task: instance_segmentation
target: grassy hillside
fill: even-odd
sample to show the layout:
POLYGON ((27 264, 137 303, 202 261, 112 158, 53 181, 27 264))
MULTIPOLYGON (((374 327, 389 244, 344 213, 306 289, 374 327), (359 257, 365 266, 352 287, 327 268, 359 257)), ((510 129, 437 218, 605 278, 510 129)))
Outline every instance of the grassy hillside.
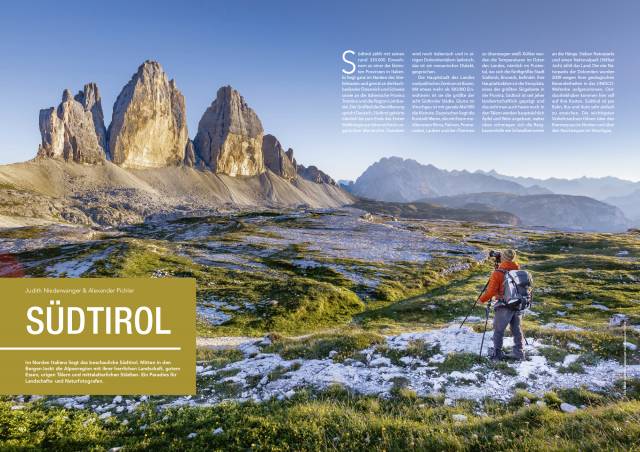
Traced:
POLYGON ((114 420, 103 422, 94 414, 82 411, 70 412, 63 409, 48 409, 39 404, 31 404, 28 410, 10 410, 10 403, 0 402, 1 445, 4 449, 43 448, 59 450, 107 450, 113 447, 121 447, 125 450, 364 450, 629 450, 636 450, 640 439, 640 402, 637 391, 624 402, 601 395, 579 390, 551 393, 540 400, 523 391, 505 406, 487 402, 487 416, 477 416, 469 406, 446 407, 440 399, 420 399, 409 391, 399 390, 391 399, 381 400, 375 397, 355 397, 337 387, 321 394, 301 393, 286 402, 276 401, 259 404, 224 404, 209 408, 189 409, 176 409, 158 413, 150 403, 139 409, 146 417, 135 417, 126 425, 114 420), (579 403, 585 402, 586 408, 575 414, 563 414, 557 407, 560 397, 579 403))
POLYGON ((5 396, 0 403, 0 449, 106 450, 124 446, 124 450, 363 450, 637 450, 640 443, 640 382, 632 371, 640 364, 640 237, 637 232, 617 234, 559 233, 464 222, 391 220, 346 212, 297 212, 293 211, 210 217, 105 231, 53 230, 41 227, 0 231, 0 244, 26 275, 195 277, 198 283, 198 335, 216 341, 218 336, 256 336, 237 348, 198 348, 198 393, 191 398, 126 396, 120 401, 98 396, 82 402, 56 397, 5 396), (520 263, 533 273, 536 288, 534 308, 523 320, 531 360, 524 363, 493 363, 478 355, 484 309, 472 312, 469 330, 458 331, 457 322, 468 310, 493 268, 484 258, 489 249, 518 248, 520 263), (625 389, 620 370, 625 360, 631 366, 625 389))

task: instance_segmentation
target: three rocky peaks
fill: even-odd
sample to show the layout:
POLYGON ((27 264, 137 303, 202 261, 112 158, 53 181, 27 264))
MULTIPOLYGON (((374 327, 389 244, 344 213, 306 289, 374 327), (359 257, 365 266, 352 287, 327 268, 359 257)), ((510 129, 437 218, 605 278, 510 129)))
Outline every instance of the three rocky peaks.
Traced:
POLYGON ((40 110, 39 123, 42 141, 38 151, 38 158, 58 158, 78 163, 95 164, 108 160, 124 168, 141 169, 183 165, 232 176, 254 176, 269 170, 287 180, 294 181, 298 176, 319 183, 336 184, 331 178, 314 166, 306 167, 297 164, 291 148, 285 151, 274 135, 265 135, 261 121, 239 93, 230 86, 219 88, 215 99, 199 121, 197 134, 192 142, 189 138, 186 121, 186 110, 184 97, 173 80, 169 80, 159 63, 146 60, 119 93, 114 105, 111 124, 106 129, 98 86, 94 83, 86 84, 83 90, 74 96, 66 89, 59 107, 40 110))

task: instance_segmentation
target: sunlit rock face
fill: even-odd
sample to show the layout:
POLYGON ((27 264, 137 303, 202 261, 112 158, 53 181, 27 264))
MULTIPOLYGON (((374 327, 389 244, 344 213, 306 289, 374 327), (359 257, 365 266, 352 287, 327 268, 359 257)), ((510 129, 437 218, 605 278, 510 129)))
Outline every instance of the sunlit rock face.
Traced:
POLYGON ((64 91, 62 101, 57 108, 52 107, 40 111, 39 124, 42 141, 38 151, 38 156, 45 158, 61 158, 68 161, 93 164, 104 161, 106 157, 106 134, 99 92, 96 83, 91 83, 84 86, 84 90, 79 92, 74 98, 69 90, 64 91))
POLYGON ((297 176, 296 164, 293 155, 293 150, 289 149, 286 153, 283 149, 280 143, 275 136, 269 134, 264 136, 262 145, 262 149, 265 167, 281 177, 290 181, 294 180, 297 176))
POLYGON ((204 114, 199 122, 197 135, 194 140, 194 145, 196 156, 206 167, 217 173, 235 176, 248 176, 260 174, 265 170, 262 150, 263 132, 263 127, 257 115, 247 104, 242 96, 230 86, 225 86, 218 90, 216 98, 204 114))
POLYGON ((183 164, 189 140, 186 122, 186 111, 184 97, 173 80, 169 80, 159 63, 152 61, 145 61, 120 93, 114 105, 112 120, 108 134, 108 145, 112 161, 122 167, 135 168, 155 168, 183 164))

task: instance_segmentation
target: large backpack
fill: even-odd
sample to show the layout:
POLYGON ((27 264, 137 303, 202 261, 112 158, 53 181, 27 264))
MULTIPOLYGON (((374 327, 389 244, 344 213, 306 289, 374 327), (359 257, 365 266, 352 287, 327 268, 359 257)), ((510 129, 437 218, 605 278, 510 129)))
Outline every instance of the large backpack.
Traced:
POLYGON ((514 311, 523 311, 529 308, 532 303, 533 281, 531 274, 523 270, 513 270, 509 271, 503 270, 497 270, 504 274, 503 283, 503 295, 501 301, 505 306, 514 311))

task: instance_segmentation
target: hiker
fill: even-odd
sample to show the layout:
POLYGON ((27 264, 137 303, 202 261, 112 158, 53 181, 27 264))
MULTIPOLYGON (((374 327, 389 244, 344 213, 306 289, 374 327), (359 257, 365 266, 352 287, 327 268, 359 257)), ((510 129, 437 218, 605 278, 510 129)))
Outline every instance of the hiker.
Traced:
POLYGON ((519 265, 515 262, 516 254, 516 250, 508 249, 496 254, 501 261, 492 274, 486 289, 480 297, 480 302, 485 303, 494 298, 498 301, 494 306, 495 312, 493 324, 493 354, 489 357, 493 360, 501 360, 505 358, 519 360, 525 360, 524 349, 524 337, 521 325, 522 311, 514 310, 510 309, 506 304, 503 296, 504 292, 504 281, 506 273, 512 270, 519 270, 519 265), (505 356, 502 352, 504 333, 509 324, 514 340, 514 346, 513 350, 510 354, 505 356))

